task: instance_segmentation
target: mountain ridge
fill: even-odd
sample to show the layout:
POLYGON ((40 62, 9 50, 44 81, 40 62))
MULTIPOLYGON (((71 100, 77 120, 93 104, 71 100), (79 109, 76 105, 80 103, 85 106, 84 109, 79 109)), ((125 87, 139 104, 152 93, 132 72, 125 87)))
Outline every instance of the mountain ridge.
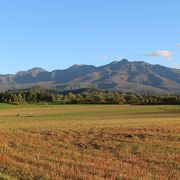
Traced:
POLYGON ((103 90, 132 92, 144 94, 164 94, 168 93, 175 94, 180 94, 180 70, 178 69, 166 67, 158 64, 154 65, 147 63, 143 61, 135 61, 131 62, 126 59, 122 59, 121 61, 114 61, 108 64, 97 67, 93 65, 79 64, 81 65, 76 64, 66 69, 62 70, 58 70, 48 71, 39 67, 32 68, 26 71, 20 71, 15 74, 0 75, 0 90, 14 89, 18 89, 30 87, 38 85, 47 88, 56 88, 64 90, 78 89, 83 88, 94 88, 103 90))

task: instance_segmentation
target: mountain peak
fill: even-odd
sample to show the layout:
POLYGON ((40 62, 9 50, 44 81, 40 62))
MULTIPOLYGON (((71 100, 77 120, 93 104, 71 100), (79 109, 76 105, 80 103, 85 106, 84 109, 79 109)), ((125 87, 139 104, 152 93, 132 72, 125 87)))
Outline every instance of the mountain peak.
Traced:
POLYGON ((35 67, 35 68, 30 69, 26 71, 20 71, 15 74, 18 76, 32 75, 34 77, 35 77, 39 74, 44 72, 48 72, 47 71, 39 67, 35 67))
POLYGON ((26 71, 20 71, 15 74, 19 74, 30 73, 39 73, 47 71, 42 68, 38 67, 33 67, 35 68, 32 68, 26 71))
POLYGON ((75 64, 70 67, 71 68, 77 68, 82 67, 87 65, 84 64, 75 64))
POLYGON ((42 68, 38 67, 34 67, 34 68, 28 70, 28 71, 35 72, 44 72, 47 71, 42 68))
POLYGON ((109 64, 116 64, 118 63, 125 64, 130 62, 126 59, 123 59, 119 61, 113 61, 109 64))
POLYGON ((123 59, 119 62, 126 63, 130 62, 126 59, 123 59))
POLYGON ((80 70, 81 71, 83 69, 93 69, 96 67, 92 65, 80 64, 75 64, 68 68, 70 70, 80 70))

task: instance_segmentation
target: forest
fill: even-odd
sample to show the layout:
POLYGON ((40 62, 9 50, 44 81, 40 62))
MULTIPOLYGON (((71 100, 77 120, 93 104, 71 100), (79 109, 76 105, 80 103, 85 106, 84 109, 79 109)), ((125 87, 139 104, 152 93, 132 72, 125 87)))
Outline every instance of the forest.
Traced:
POLYGON ((55 90, 44 90, 36 88, 31 88, 33 89, 20 90, 12 91, 8 91, 0 93, 0 103, 5 103, 19 105, 17 104, 22 104, 26 103, 31 104, 33 103, 38 104, 42 104, 46 103, 51 104, 128 104, 141 105, 172 104, 180 104, 180 96, 176 95, 172 95, 168 94, 164 95, 142 95, 133 93, 119 92, 110 91, 90 90, 85 90, 60 92, 55 90))

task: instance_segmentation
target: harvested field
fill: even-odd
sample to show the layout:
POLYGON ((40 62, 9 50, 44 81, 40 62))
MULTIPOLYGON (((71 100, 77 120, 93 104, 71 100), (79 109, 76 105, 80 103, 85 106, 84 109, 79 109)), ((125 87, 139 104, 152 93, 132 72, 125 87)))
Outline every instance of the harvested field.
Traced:
POLYGON ((0 179, 82 179, 113 179, 115 180, 132 178, 137 179, 141 178, 148 179, 180 179, 180 106, 141 106, 99 105, 21 105, 17 106, 1 104, 0 109, 0 179))

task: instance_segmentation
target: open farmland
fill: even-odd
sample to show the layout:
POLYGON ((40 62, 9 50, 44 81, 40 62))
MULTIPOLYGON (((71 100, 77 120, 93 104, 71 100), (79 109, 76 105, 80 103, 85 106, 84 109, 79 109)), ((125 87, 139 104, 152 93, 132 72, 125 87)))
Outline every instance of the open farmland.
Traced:
POLYGON ((147 179, 180 179, 180 106, 130 106, 108 105, 63 105, 59 106, 51 105, 21 105, 17 106, 0 104, 0 179, 88 179, 112 179, 116 180, 133 178, 136 179, 142 178, 147 179))

